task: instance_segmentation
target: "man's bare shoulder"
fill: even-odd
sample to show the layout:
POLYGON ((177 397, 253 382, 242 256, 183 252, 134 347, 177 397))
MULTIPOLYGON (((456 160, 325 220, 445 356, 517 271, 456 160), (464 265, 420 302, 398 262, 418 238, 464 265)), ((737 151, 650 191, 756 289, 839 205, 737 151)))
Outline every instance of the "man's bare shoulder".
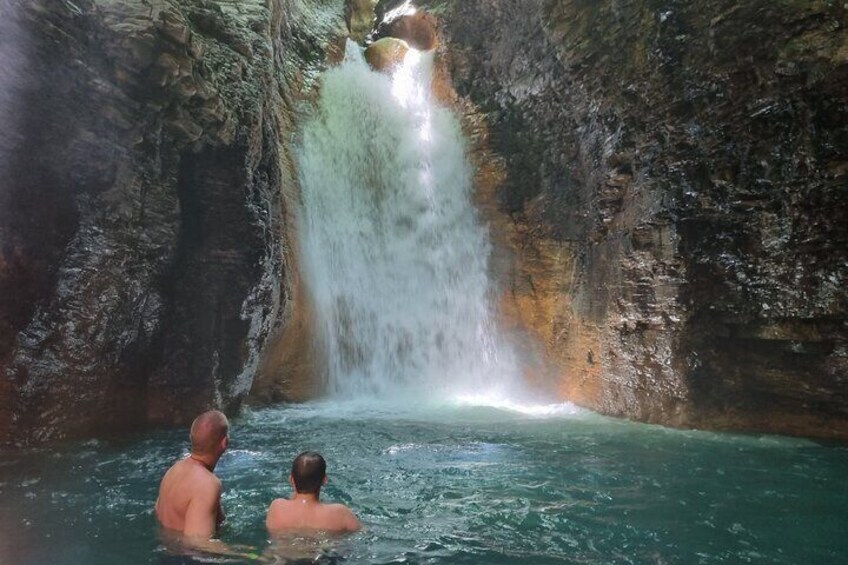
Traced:
POLYGON ((284 520, 287 510, 290 506, 290 501, 283 498, 278 498, 271 502, 268 508, 266 516, 266 527, 269 529, 280 529, 284 527, 284 520))
POLYGON ((346 505, 338 503, 324 504, 324 511, 331 515, 339 530, 340 529, 351 531, 355 531, 361 528, 359 521, 353 512, 346 505))
POLYGON ((218 477, 203 466, 186 458, 175 463, 168 471, 163 478, 163 482, 168 481, 172 481, 179 484, 180 489, 186 488, 192 491, 200 490, 217 492, 221 492, 221 482, 218 477))
POLYGON ((292 506, 292 501, 285 498, 275 498, 268 506, 268 516, 278 515, 278 514, 286 512, 286 510, 292 506))
POLYGON ((201 480, 220 489, 222 484, 220 478, 212 472, 204 468, 202 468, 198 471, 203 478, 198 480, 201 480))
POLYGON ((352 514, 352 512, 346 505, 339 503, 325 503, 321 505, 328 511, 341 514, 352 514))
POLYGON ((212 473, 207 471, 205 474, 197 476, 197 484, 203 489, 215 494, 220 495, 222 488, 222 484, 220 479, 212 473))
POLYGON ((291 505, 291 501, 287 499, 283 498, 277 498, 272 501, 269 506, 269 511, 273 510, 280 511, 291 505))

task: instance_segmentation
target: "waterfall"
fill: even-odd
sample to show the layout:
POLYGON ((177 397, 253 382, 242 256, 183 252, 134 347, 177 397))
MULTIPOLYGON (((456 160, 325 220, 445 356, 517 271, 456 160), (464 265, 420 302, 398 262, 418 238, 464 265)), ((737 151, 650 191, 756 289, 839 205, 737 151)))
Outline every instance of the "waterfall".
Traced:
POLYGON ((327 360, 327 393, 336 398, 367 397, 440 400, 470 395, 507 399, 519 381, 514 351, 498 332, 491 306, 491 284, 486 270, 491 247, 471 201, 472 171, 465 154, 465 142, 456 116, 431 99, 429 87, 433 54, 410 51, 393 76, 370 70, 358 46, 349 41, 345 60, 323 76, 316 115, 305 125, 297 154, 303 198, 298 222, 304 278, 315 311, 316 339, 327 360))

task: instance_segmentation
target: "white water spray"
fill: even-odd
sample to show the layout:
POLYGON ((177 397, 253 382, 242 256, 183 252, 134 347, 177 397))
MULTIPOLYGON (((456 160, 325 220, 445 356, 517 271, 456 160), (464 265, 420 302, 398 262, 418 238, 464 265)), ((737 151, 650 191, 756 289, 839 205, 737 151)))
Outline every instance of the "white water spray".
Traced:
POLYGON ((411 50, 393 77, 371 71, 356 44, 349 43, 344 63, 325 74, 316 116, 305 127, 298 157, 303 195, 300 225, 304 277, 315 308, 317 338, 328 361, 327 389, 331 396, 344 399, 367 397, 435 401, 472 396, 496 399, 512 398, 520 380, 514 351, 497 331, 490 306, 491 290, 486 268, 490 250, 485 229, 479 224, 471 200, 471 168, 466 159, 464 139, 455 116, 430 98, 432 55, 411 50))

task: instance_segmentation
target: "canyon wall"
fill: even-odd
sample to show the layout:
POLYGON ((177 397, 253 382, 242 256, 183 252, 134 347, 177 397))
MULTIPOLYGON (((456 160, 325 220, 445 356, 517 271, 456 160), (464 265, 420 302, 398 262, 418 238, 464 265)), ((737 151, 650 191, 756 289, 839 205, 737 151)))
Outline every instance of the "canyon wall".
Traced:
POLYGON ((492 266, 504 281, 503 316, 530 353, 529 376, 564 398, 606 414, 665 424, 847 438, 848 430, 848 16, 842 3, 753 1, 745 3, 713 0, 696 4, 671 0, 469 0, 461 2, 424 1, 425 8, 439 17, 447 45, 443 50, 457 90, 465 100, 475 160, 483 164, 478 175, 481 208, 500 247, 492 266))
MULTIPOLYGON (((477 170, 478 204, 496 245, 491 268, 501 285, 502 321, 526 354, 528 379, 560 396, 603 413, 663 424, 848 438, 848 16, 844 5, 828 2, 706 0, 696 6, 677 0, 421 0, 440 27, 438 96, 463 112, 477 170)), ((206 407, 235 411, 249 392, 256 403, 308 399, 316 394, 307 302, 298 278, 293 215, 298 193, 291 148, 299 117, 309 110, 317 77, 328 58, 338 61, 345 14, 360 38, 370 18, 331 0, 0 0, 0 428, 0 444, 23 444, 186 421, 206 407)), ((351 0, 347 6, 372 7, 371 0, 351 0)))
POLYGON ((130 429, 143 425, 183 423, 210 406, 234 412, 250 389, 254 375, 291 315, 292 274, 291 235, 287 227, 295 188, 289 150, 300 93, 309 90, 324 60, 327 41, 344 26, 339 3, 319 0, 34 0, 2 0, 0 103, 0 299, 0 443, 21 444, 130 429))

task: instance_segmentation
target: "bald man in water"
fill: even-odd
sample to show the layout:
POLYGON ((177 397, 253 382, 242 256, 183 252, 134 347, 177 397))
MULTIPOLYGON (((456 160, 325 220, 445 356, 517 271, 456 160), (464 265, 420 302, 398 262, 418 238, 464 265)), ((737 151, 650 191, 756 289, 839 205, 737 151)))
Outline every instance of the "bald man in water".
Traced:
POLYGON ((289 480, 293 493, 290 499, 275 499, 269 507, 266 519, 266 526, 270 533, 320 531, 340 533, 357 531, 361 527, 358 520, 351 510, 341 504, 326 504, 319 501, 320 489, 327 482, 326 463, 322 456, 316 452, 306 451, 297 456, 293 462, 289 480))
POLYGON ((208 540, 214 536, 218 526, 225 518, 220 504, 221 482, 213 471, 218 461, 228 446, 229 436, 229 424, 225 415, 217 410, 203 413, 194 420, 190 431, 191 451, 189 456, 175 463, 165 474, 160 484, 159 495, 155 505, 155 513, 160 524, 168 530, 179 533, 191 540, 208 540))

